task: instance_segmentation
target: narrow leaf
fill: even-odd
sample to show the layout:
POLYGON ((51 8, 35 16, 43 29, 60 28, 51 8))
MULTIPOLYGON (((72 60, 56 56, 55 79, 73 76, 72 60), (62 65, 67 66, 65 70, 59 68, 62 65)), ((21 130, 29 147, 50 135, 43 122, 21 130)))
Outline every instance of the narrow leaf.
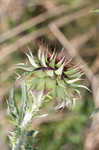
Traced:
POLYGON ((70 80, 64 80, 69 84, 71 84, 81 80, 82 79, 77 78, 76 79, 70 80))
POLYGON ((34 58, 27 54, 26 54, 32 66, 36 68, 39 67, 36 63, 35 64, 34 58))
POLYGON ((54 58, 55 54, 55 49, 54 51, 50 58, 50 61, 54 58))
POLYGON ((65 55, 56 65, 57 68, 59 68, 62 64, 65 58, 65 55))
POLYGON ((85 86, 84 85, 72 84, 72 87, 77 87, 87 89, 90 93, 91 91, 91 90, 85 86))
POLYGON ((64 69, 64 65, 65 61, 60 67, 61 68, 58 68, 55 72, 56 75, 62 75, 63 67, 64 69))
POLYGON ((70 69, 65 72, 64 73, 64 74, 69 75, 71 75, 77 72, 78 70, 78 68, 72 68, 70 69))
POLYGON ((20 63, 16 65, 16 68, 21 69, 27 71, 31 71, 29 72, 33 71, 34 68, 29 65, 21 63, 20 63))
POLYGON ((56 54, 54 57, 50 62, 49 66, 53 68, 54 70, 55 66, 55 64, 56 54))
POLYGON ((41 62, 44 67, 47 67, 46 63, 45 58, 44 52, 42 52, 42 55, 41 62))
POLYGON ((40 62, 41 60, 41 56, 42 52, 41 48, 39 48, 38 53, 38 58, 40 62))
POLYGON ((20 114, 19 115, 20 119, 19 119, 21 122, 24 116, 26 104, 27 98, 26 93, 26 89, 25 82, 23 81, 21 86, 22 90, 22 101, 20 110, 20 114))

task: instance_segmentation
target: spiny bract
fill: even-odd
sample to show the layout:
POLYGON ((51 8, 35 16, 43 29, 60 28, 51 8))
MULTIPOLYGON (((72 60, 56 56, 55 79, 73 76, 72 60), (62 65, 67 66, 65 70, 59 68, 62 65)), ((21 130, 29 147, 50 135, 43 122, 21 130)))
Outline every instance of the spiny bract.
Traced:
POLYGON ((64 55, 63 57, 61 52, 57 55, 58 54, 54 51, 52 54, 47 51, 44 51, 40 48, 39 48, 37 56, 33 56, 32 52, 30 50, 28 54, 27 52, 26 54, 28 58, 29 62, 28 64, 21 63, 17 65, 17 69, 18 68, 25 70, 25 75, 24 73, 25 79, 25 81, 27 88, 29 94, 32 95, 34 91, 38 91, 43 90, 43 94, 46 95, 46 99, 53 100, 57 101, 57 105, 56 108, 59 109, 66 107, 67 107, 71 108, 72 104, 75 104, 75 101, 80 95, 79 87, 86 88, 87 90, 87 87, 79 84, 79 82, 81 79, 81 77, 83 74, 79 68, 71 64, 71 61, 67 61, 67 60, 64 55))

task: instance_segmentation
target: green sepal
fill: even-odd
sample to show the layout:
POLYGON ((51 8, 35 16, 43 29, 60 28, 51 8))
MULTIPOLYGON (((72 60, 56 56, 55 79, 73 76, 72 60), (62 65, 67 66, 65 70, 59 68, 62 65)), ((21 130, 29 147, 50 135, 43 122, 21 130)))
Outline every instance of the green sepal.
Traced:
POLYGON ((58 68, 55 72, 56 75, 62 75, 62 74, 64 67, 64 63, 59 67, 61 68, 58 68))
POLYGON ((54 69, 55 68, 55 64, 56 54, 53 59, 50 61, 49 66, 53 68, 54 69))
POLYGON ((65 56, 56 64, 57 69, 58 68, 62 65, 62 64, 64 60, 65 56))
POLYGON ((71 68, 66 71, 64 71, 64 74, 67 75, 71 75, 75 73, 77 73, 78 69, 79 68, 71 68))

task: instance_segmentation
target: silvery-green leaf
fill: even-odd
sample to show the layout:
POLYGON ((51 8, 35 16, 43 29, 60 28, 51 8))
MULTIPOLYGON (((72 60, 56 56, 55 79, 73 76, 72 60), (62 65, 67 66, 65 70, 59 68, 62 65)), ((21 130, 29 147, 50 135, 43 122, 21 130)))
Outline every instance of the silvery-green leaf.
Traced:
POLYGON ((31 71, 29 72, 33 71, 34 68, 29 65, 21 63, 20 63, 16 65, 16 68, 21 69, 27 71, 31 71))
POLYGON ((75 78, 82 78, 80 77, 84 75, 84 73, 79 72, 77 73, 76 73, 72 75, 71 75, 68 77, 75 78))
POLYGON ((21 127, 22 128, 24 129, 27 124, 31 121, 32 117, 32 112, 28 111, 24 113, 26 114, 25 115, 22 122, 21 127))
POLYGON ((62 72, 64 67, 64 63, 59 67, 61 68, 58 68, 55 72, 56 75, 62 75, 62 72))
POLYGON ((41 48, 39 48, 38 53, 38 58, 40 62, 41 60, 41 56, 42 52, 41 48))
POLYGON ((50 61, 54 58, 55 54, 55 49, 54 51, 50 58, 50 61))
POLYGON ((64 80, 69 84, 71 84, 81 80, 82 79, 77 78, 76 79, 68 80, 64 80))
POLYGON ((65 72, 64 73, 64 74, 69 75, 71 75, 77 72, 78 70, 78 68, 74 68, 70 69, 65 72))
POLYGON ((75 84, 70 85, 73 87, 77 87, 86 89, 91 92, 91 90, 85 86, 83 85, 75 84))
POLYGON ((56 65, 57 68, 59 68, 62 64, 65 57, 65 55, 56 65))
POLYGON ((22 90, 22 100, 21 104, 20 108, 21 106, 19 117, 20 115, 19 119, 21 122, 24 116, 26 105, 27 98, 26 93, 26 86, 24 81, 23 81, 21 86, 22 90))
POLYGON ((11 115, 11 117, 17 118, 18 110, 17 106, 14 99, 14 88, 12 88, 10 93, 9 102, 9 108, 11 115))
POLYGON ((45 60, 47 64, 48 61, 48 49, 46 49, 45 56, 45 60))
POLYGON ((29 60, 33 67, 38 68, 39 67, 35 62, 33 57, 27 54, 26 54, 29 60))
POLYGON ((28 46, 28 50, 31 57, 33 57, 33 55, 29 47, 28 46))
POLYGON ((44 67, 47 67, 45 59, 44 51, 43 50, 42 55, 41 62, 44 67))
POLYGON ((22 66, 19 66, 18 69, 20 69, 31 72, 32 70, 33 72, 33 68, 29 67, 31 68, 26 68, 22 66))
POLYGON ((54 69, 55 68, 55 64, 56 54, 53 59, 50 61, 49 66, 53 68, 54 69))

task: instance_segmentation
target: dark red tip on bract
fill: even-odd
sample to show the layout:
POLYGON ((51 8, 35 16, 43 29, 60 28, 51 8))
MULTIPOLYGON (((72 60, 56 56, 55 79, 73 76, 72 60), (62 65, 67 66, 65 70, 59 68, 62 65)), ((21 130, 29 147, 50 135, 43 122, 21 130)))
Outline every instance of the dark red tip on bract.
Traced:
MULTIPOLYGON (((61 63, 64 63, 64 67, 63 71, 65 71, 69 68, 72 68, 74 65, 72 62, 67 59, 66 59, 67 58, 63 56, 65 56, 64 51, 64 47, 59 54, 57 56, 55 60, 55 69, 57 69, 56 64, 60 61, 61 61, 62 58, 63 60, 63 62, 61 63), (63 58, 64 58, 64 59, 63 59, 63 58)), ((50 60, 50 59, 52 55, 49 51, 47 54, 47 58, 48 62, 47 61, 48 69, 53 69, 49 66, 50 60)))
POLYGON ((49 51, 48 53, 48 58, 52 57, 51 56, 51 53, 49 51))
POLYGON ((49 61, 52 55, 49 51, 47 57, 48 61, 49 61))

